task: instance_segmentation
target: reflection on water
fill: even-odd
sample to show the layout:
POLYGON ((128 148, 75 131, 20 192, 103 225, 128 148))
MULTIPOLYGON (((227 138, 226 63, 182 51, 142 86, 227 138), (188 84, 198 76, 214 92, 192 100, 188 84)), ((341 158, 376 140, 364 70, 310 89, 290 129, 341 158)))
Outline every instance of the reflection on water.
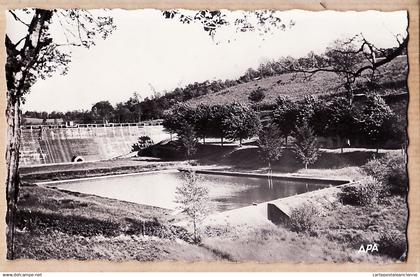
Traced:
MULTIPOLYGON (((58 184, 57 188, 73 191, 90 194, 143 204, 173 209, 178 205, 174 203, 175 187, 182 182, 181 172, 159 172, 157 173, 152 173, 128 176, 123 176, 86 180, 58 184)), ((326 185, 315 184, 278 180, 272 180, 271 186, 266 178, 255 178, 211 175, 200 175, 203 185, 209 189, 209 195, 215 211, 221 211, 233 209, 251 205, 254 203, 258 203, 286 197, 326 187, 326 185)))

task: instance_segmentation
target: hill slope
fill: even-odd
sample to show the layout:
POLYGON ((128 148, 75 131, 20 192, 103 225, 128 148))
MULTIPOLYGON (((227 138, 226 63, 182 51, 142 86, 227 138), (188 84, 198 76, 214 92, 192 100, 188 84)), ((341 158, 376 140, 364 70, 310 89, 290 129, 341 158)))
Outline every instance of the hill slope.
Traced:
MULTIPOLYGON (((267 104, 273 103, 276 98, 281 95, 286 95, 294 99, 300 99, 304 94, 319 95, 330 95, 344 91, 343 82, 336 73, 328 72, 319 72, 307 78, 301 73, 288 73, 260 79, 245 83, 239 84, 234 86, 217 92, 204 95, 186 101, 189 105, 196 106, 201 103, 210 105, 215 104, 230 103, 236 101, 243 103, 250 103, 248 97, 251 92, 259 87, 266 90, 265 95, 265 99, 261 102, 267 104)), ((379 68, 377 74, 379 86, 377 89, 382 95, 395 94, 407 92, 406 81, 408 70, 407 56, 399 56, 389 63, 379 68)), ((361 81, 360 85, 366 83, 366 81, 361 81)))

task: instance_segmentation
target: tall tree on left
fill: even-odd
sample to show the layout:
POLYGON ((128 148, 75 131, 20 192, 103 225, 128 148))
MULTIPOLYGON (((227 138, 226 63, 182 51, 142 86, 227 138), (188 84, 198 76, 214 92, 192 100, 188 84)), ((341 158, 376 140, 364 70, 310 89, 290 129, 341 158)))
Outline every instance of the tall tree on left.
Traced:
POLYGON ((25 99, 25 95, 30 92, 31 87, 39 78, 44 79, 50 77, 54 73, 66 74, 71 58, 71 49, 78 46, 89 48, 94 45, 98 37, 107 38, 115 28, 112 17, 108 16, 103 12, 99 15, 88 11, 71 9, 63 10, 22 9, 22 10, 8 10, 8 22, 17 24, 15 29, 22 32, 6 33, 5 43, 7 56, 6 67, 7 89, 6 95, 7 99, 6 114, 8 127, 7 134, 6 164, 7 168, 6 190, 7 210, 6 218, 7 228, 7 259, 14 259, 14 223, 20 178, 18 170, 19 164, 20 136, 20 105, 25 99))

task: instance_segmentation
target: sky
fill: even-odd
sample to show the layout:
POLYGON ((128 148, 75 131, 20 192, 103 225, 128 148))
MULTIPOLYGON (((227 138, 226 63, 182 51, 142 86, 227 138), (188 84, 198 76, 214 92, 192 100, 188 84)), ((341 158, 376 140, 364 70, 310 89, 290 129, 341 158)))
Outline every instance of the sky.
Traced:
MULTIPOLYGON (((388 12, 369 11, 365 12, 338 12, 332 11, 314 12, 295 10, 278 13, 283 22, 293 21, 295 25, 283 31, 277 29, 273 34, 262 35, 256 32, 238 33, 229 28, 218 32, 213 40, 198 24, 183 24, 176 20, 165 19, 159 10, 127 10, 115 9, 106 12, 113 17, 117 28, 107 40, 98 39, 96 46, 89 48, 72 47, 72 61, 69 65, 68 74, 64 76, 57 74, 50 78, 36 82, 27 96, 22 111, 33 110, 50 112, 89 109, 98 101, 107 100, 114 105, 119 102, 125 101, 137 91, 143 98, 152 96, 154 91, 161 92, 170 91, 177 87, 184 87, 190 83, 221 79, 236 79, 250 67, 257 68, 260 63, 286 56, 298 57, 307 55, 311 51, 322 53, 334 40, 347 38, 361 33, 370 41, 379 47, 392 47, 397 45, 395 35, 399 34, 406 35, 407 23, 406 11, 388 12)), ((7 33, 11 36, 19 37, 22 32, 22 24, 7 16, 7 33)))

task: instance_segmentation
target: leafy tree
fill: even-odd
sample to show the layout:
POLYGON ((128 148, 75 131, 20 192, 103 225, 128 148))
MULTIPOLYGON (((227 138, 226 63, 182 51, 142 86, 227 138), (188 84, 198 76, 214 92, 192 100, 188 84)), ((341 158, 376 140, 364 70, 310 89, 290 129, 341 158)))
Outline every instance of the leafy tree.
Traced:
POLYGON ((111 105, 109 101, 100 101, 93 105, 92 110, 93 115, 97 118, 101 119, 103 123, 107 123, 113 116, 114 109, 112 105, 111 105))
POLYGON ((8 225, 7 238, 7 259, 14 259, 14 251, 13 240, 14 234, 14 220, 19 183, 19 176, 18 172, 19 162, 20 136, 20 106, 25 96, 30 90, 33 84, 40 78, 44 79, 50 77, 55 72, 66 74, 71 56, 70 47, 82 46, 88 48, 92 46, 99 37, 106 38, 115 29, 112 18, 107 16, 95 16, 90 12, 82 10, 59 10, 26 9, 22 10, 7 10, 7 17, 16 24, 22 24, 26 29, 26 33, 15 41, 10 34, 6 34, 5 42, 7 57, 6 66, 7 91, 6 95, 7 101, 6 112, 8 128, 8 142, 6 152, 7 168, 6 187, 7 213, 6 220, 8 225), (50 31, 50 26, 53 22, 61 26, 66 38, 65 41, 58 41, 50 31))
POLYGON ((186 121, 183 121, 178 132, 178 141, 180 142, 181 148, 185 153, 186 158, 188 158, 192 155, 196 153, 198 141, 196 132, 195 132, 194 128, 191 124, 186 121))
POLYGON ((304 165, 306 170, 307 170, 309 164, 315 163, 319 156, 319 151, 317 139, 312 128, 308 124, 305 120, 301 125, 296 127, 294 134, 295 141, 294 146, 294 151, 297 157, 304 165))
POLYGON ((265 97, 265 89, 258 87, 258 88, 252 91, 249 95, 248 99, 252 102, 256 104, 257 104, 262 101, 265 97))
POLYGON ((124 104, 125 103, 118 103, 114 111, 115 120, 118 122, 130 122, 132 117, 132 113, 131 112, 124 104))
POLYGON ((289 99, 283 96, 279 96, 276 100, 276 107, 274 110, 274 117, 273 121, 279 128, 279 129, 284 136, 286 145, 287 145, 287 138, 293 131, 296 124, 298 112, 298 108, 296 104, 289 99))
POLYGON ((259 133, 259 137, 257 141, 260 155, 268 164, 269 171, 271 174, 271 162, 278 160, 281 156, 283 152, 282 146, 283 142, 281 138, 281 134, 278 128, 274 125, 270 125, 262 129, 259 133))
POLYGON ((311 121, 313 116, 314 116, 315 110, 318 104, 318 101, 314 96, 310 95, 305 95, 303 99, 297 103, 298 107, 297 117, 296 122, 298 125, 302 125, 305 121, 308 123, 311 121))
POLYGON ((408 42, 408 36, 397 35, 395 36, 398 46, 388 49, 379 48, 365 38, 362 33, 351 38, 344 40, 338 40, 321 55, 316 55, 312 53, 306 58, 295 60, 285 60, 282 66, 290 72, 297 72, 309 74, 309 77, 318 72, 331 72, 335 73, 343 79, 343 83, 348 95, 349 100, 352 102, 354 93, 353 88, 355 83, 363 78, 367 78, 371 82, 375 80, 375 75, 380 67, 388 63, 400 55, 406 53, 408 42))
POLYGON ((179 204, 178 209, 183 213, 187 215, 193 225, 194 240, 197 244, 200 240, 199 231, 200 224, 208 212, 209 203, 208 194, 209 193, 207 188, 203 186, 197 174, 193 171, 188 171, 183 174, 183 180, 182 184, 176 187, 175 198, 175 202, 179 204))
POLYGON ((191 124, 189 125, 194 126, 195 118, 195 112, 191 107, 184 103, 177 103, 172 109, 163 114, 163 127, 171 133, 178 133, 186 123, 191 124))
POLYGON ((141 136, 138 138, 138 142, 133 145, 132 146, 132 152, 137 152, 153 144, 153 143, 152 139, 148 136, 141 136))
POLYGON ((226 120, 226 124, 228 127, 228 138, 236 140, 239 140, 239 145, 241 148, 243 139, 249 138, 257 134, 260 128, 260 122, 258 116, 254 110, 239 103, 235 102, 229 106, 230 110, 230 116, 226 120))
POLYGON ((128 109, 132 115, 132 120, 135 122, 140 122, 141 120, 142 113, 141 102, 141 97, 139 93, 135 92, 129 99, 125 104, 125 105, 128 109))
POLYGON ((230 106, 226 105, 215 105, 211 107, 211 112, 212 118, 210 128, 210 135, 221 139, 221 144, 223 147, 224 140, 229 134, 229 128, 230 106))
MULTIPOLYGON (((352 139, 358 131, 357 112, 355 108, 347 98, 343 97, 340 97, 333 99, 329 106, 328 111, 330 119, 327 127, 329 135, 338 135, 342 140, 347 139, 352 139)), ((341 145, 341 152, 343 152, 343 145, 341 145)))
POLYGON ((329 132, 330 122, 331 118, 332 118, 330 110, 330 103, 322 99, 320 99, 315 106, 313 112, 313 114, 309 121, 309 125, 313 128, 316 135, 319 136, 328 136, 333 135, 335 134, 329 132))
POLYGON ((373 94, 368 96, 360 115, 359 122, 361 126, 362 134, 368 139, 370 143, 376 145, 376 151, 378 152, 380 144, 383 143, 392 136, 392 129, 391 129, 393 120, 395 120, 395 116, 391 109, 385 102, 382 97, 376 94, 373 94))
POLYGON ((205 140, 208 135, 210 134, 212 123, 213 118, 212 111, 211 107, 208 106, 203 104, 201 104, 196 108, 195 113, 195 129, 197 133, 197 135, 203 139, 203 144, 205 144, 205 140))

